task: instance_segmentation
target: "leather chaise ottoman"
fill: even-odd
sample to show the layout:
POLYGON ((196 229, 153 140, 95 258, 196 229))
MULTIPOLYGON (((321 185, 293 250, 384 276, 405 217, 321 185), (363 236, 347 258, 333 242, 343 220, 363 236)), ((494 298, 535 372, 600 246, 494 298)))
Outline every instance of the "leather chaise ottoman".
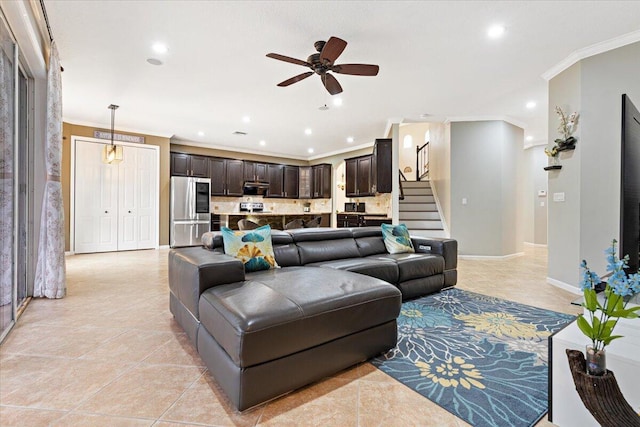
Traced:
POLYGON ((393 286, 381 280, 350 272, 327 270, 318 275, 310 274, 307 267, 290 267, 277 271, 273 270, 248 274, 245 281, 213 287, 203 292, 199 302, 201 328, 198 340, 198 349, 207 366, 233 403, 241 410, 246 409, 369 358, 394 346, 397 338, 396 321, 401 305, 401 293, 393 286))

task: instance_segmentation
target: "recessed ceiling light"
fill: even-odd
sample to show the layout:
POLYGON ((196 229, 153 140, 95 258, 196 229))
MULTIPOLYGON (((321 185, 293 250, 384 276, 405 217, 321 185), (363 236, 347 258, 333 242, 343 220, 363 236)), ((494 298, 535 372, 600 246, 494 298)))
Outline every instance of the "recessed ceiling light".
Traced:
POLYGON ((505 27, 502 25, 493 25, 488 29, 487 34, 489 38, 496 39, 501 37, 505 32, 505 27))
POLYGON ((264 140, 260 140, 262 141, 259 141, 259 145, 264 146, 266 145, 266 142, 264 140))
POLYGON ((249 123, 250 121, 250 117, 248 116, 244 116, 242 119, 243 122, 245 123, 249 123))
POLYGON ((336 106, 340 106, 344 103, 343 102, 342 98, 338 97, 337 97, 333 99, 333 105, 336 106))
POLYGON ((309 148, 308 151, 309 155, 310 154, 314 152, 314 149, 313 148, 309 148))
POLYGON ((533 136, 527 136, 526 139, 527 141, 531 141, 533 140, 533 136))
POLYGON ((163 64, 161 60, 154 58, 149 58, 146 60, 149 64, 158 66, 163 64))
POLYGON ((168 49, 166 45, 158 42, 159 43, 154 43, 152 46, 153 51, 157 53, 162 54, 167 53, 168 49))
POLYGON ((202 131, 200 131, 196 134, 201 137, 205 135, 206 134, 202 131))
POLYGON ((354 142, 354 138, 352 137, 348 137, 347 140, 348 143, 352 143, 354 142))
POLYGON ((526 103, 526 107, 527 109, 531 109, 535 108, 537 104, 536 103, 535 101, 530 101, 526 103))
POLYGON ((308 129, 305 129, 304 133, 307 135, 311 135, 312 134, 312 130, 310 128, 306 128, 308 129))

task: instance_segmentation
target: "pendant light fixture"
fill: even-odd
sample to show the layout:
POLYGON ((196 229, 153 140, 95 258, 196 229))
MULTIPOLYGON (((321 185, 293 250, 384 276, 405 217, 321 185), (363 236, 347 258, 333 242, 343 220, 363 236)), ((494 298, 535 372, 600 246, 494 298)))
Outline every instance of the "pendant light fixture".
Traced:
POLYGON ((111 143, 104 146, 102 154, 102 159, 103 163, 110 164, 117 164, 123 161, 123 147, 118 145, 114 145, 114 130, 115 110, 120 106, 112 104, 107 107, 111 110, 111 133, 110 135, 111 143))

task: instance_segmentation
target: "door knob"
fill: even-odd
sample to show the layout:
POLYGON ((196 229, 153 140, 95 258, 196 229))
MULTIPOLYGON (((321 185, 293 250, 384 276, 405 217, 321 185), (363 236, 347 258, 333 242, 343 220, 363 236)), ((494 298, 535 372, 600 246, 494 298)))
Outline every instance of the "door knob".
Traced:
POLYGON ((132 213, 129 209, 128 213, 131 214, 132 213))
POLYGON ((105 214, 108 214, 108 211, 105 210, 105 214))

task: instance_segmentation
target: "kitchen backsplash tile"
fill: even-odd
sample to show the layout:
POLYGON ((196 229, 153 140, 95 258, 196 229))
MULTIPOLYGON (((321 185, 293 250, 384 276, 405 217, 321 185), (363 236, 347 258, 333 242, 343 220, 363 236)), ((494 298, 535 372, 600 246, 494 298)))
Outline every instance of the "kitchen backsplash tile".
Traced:
POLYGON ((330 213, 332 208, 331 199, 276 199, 264 198, 260 196, 246 196, 242 197, 211 197, 211 213, 235 213, 239 212, 239 204, 243 201, 264 203, 264 209, 278 214, 292 214, 303 213, 303 207, 305 203, 310 203, 310 213, 330 213))

